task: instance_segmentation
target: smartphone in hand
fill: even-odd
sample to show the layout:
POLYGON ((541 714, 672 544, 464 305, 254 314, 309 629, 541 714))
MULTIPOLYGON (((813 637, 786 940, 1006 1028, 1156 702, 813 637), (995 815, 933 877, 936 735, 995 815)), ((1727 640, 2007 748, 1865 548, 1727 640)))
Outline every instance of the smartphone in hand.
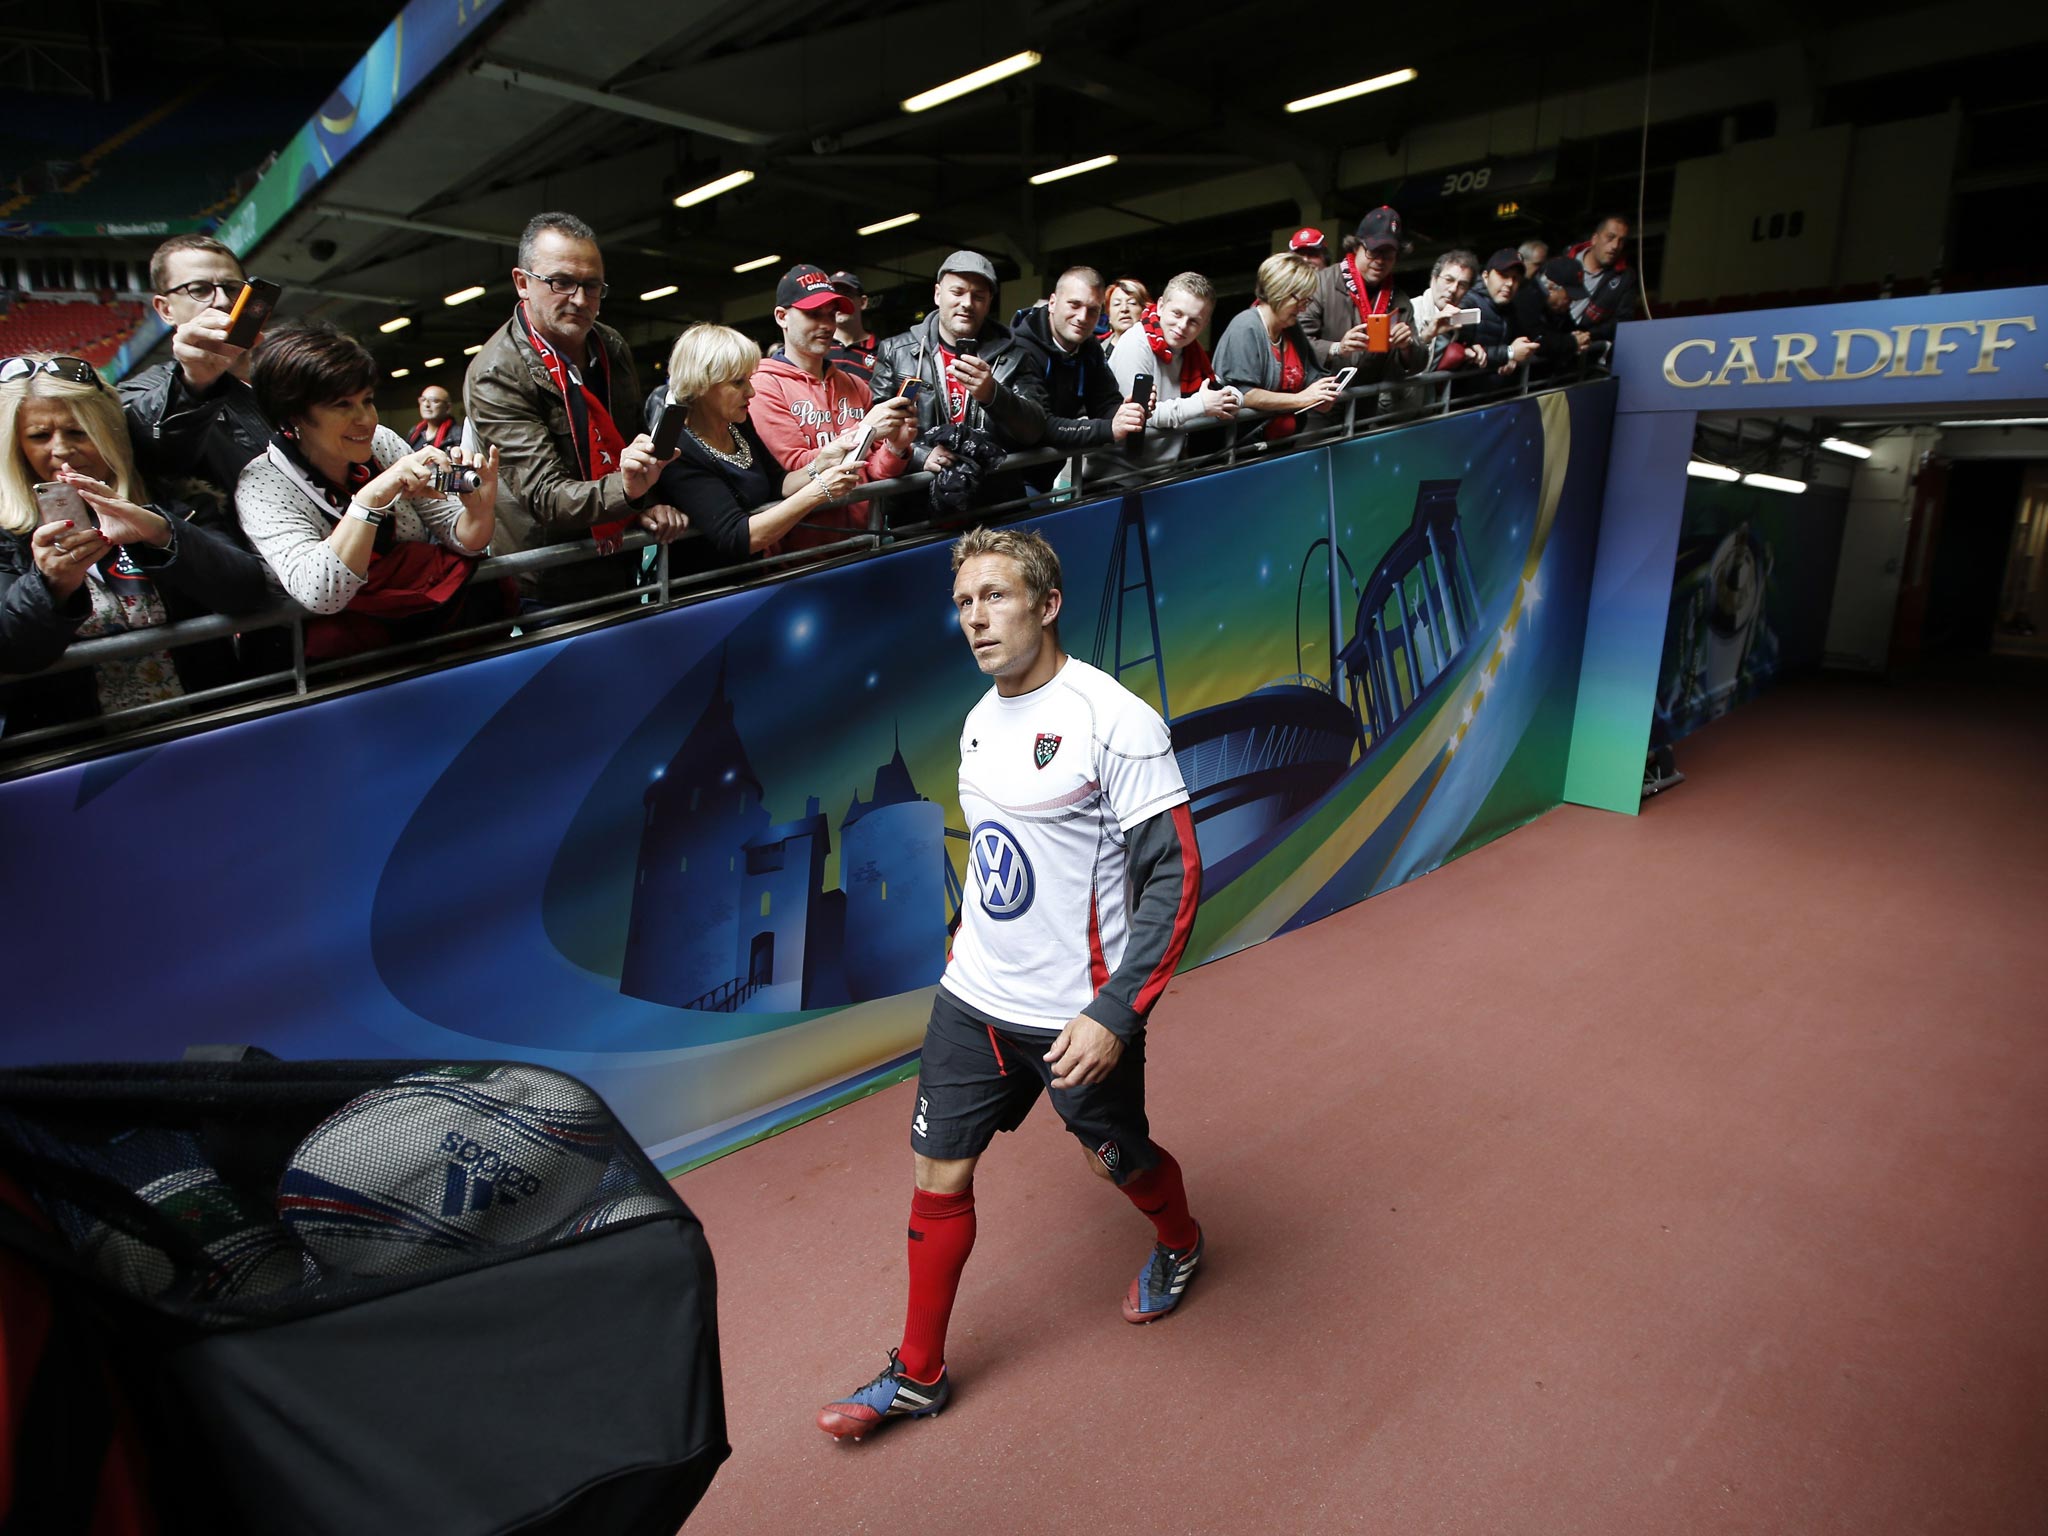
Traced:
POLYGON ((1349 387, 1358 370, 1356 366, 1348 366, 1338 371, 1334 376, 1339 392, 1349 387))
POLYGON ((1152 404, 1154 388, 1154 375, 1141 372, 1134 376, 1130 397, 1131 401, 1147 408, 1152 404))
POLYGON ((251 277, 247 279, 230 313, 230 327, 225 340, 230 345, 244 349, 253 346, 283 293, 281 285, 264 279, 251 277))
POLYGON ((1384 313, 1375 313, 1366 318, 1367 336, 1367 351, 1376 354, 1386 354, 1390 349, 1391 315, 1384 313))
POLYGON ((99 528, 98 514, 74 487, 65 482, 37 482, 33 488, 41 524, 70 522, 77 526, 99 528))
POLYGON ((652 451, 657 460, 665 461, 676 451, 687 413, 687 405, 671 399, 664 407, 652 435, 652 451))

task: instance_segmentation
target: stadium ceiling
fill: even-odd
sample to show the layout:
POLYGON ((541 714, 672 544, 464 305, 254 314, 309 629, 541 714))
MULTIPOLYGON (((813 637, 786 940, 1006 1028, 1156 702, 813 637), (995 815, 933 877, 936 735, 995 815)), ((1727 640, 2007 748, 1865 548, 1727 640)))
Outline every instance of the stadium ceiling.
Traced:
MULTIPOLYGON (((1353 219, 1396 187, 1440 170, 1535 156, 1562 140, 1634 129, 1644 113, 1642 27, 1593 26, 1524 6, 1436 30, 1364 5, 1279 12, 1260 4, 1162 6, 1122 0, 995 4, 950 0, 855 17, 823 0, 683 0, 652 6, 616 0, 504 0, 438 74, 410 96, 373 139, 347 156, 248 254, 248 269, 290 285, 286 315, 317 309, 371 342, 388 368, 444 357, 451 378, 509 308, 515 235, 534 211, 564 207, 597 227, 612 287, 604 315, 638 343, 664 341, 691 320, 759 321, 770 310, 774 277, 797 259, 861 270, 872 290, 902 284, 920 299, 940 254, 975 245, 1034 284, 1075 258, 1110 259, 1142 242, 1162 266, 1198 265, 1204 221, 1266 217, 1268 228, 1353 219), (902 99, 1028 48, 1043 55, 1037 67, 927 112, 904 112, 902 99), (1406 66, 1417 81, 1312 111, 1288 113, 1288 100, 1406 66), (739 170, 754 173, 746 186, 681 209, 677 195, 739 170), (1115 165, 1037 188, 1029 176, 1107 153, 1115 165), (866 236, 860 229, 909 212, 917 222, 866 236), (486 293, 455 308, 444 297, 479 284, 486 293), (376 328, 403 314, 412 323, 392 336, 376 328)), ((1815 95, 1826 86, 1983 51, 2014 17, 1973 0, 1932 9, 1901 0, 1753 9, 1711 0, 1701 17, 1667 21, 1653 121, 1815 95)))

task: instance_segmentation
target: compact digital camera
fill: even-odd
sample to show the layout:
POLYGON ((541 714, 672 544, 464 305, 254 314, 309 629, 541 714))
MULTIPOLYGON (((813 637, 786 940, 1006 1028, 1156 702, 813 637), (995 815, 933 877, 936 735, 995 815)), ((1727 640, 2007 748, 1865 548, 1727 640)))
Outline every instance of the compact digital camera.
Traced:
POLYGON ((455 495, 467 494, 481 489, 482 477, 477 470, 469 466, 454 464, 440 465, 436 464, 430 473, 429 482, 436 492, 455 495))

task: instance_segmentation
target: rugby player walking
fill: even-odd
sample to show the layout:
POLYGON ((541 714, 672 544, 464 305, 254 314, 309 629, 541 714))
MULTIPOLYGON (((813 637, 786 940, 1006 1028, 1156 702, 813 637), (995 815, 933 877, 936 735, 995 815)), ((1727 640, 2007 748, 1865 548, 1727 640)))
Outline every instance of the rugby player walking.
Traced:
POLYGON ((1161 717, 1106 673, 1066 654, 1060 646, 1061 575, 1057 554, 1036 532, 977 528, 953 546, 954 600, 961 630, 993 688, 969 713, 961 736, 960 803, 971 829, 962 919, 927 1025, 911 1130, 915 1183, 908 1238, 909 1294, 903 1342, 874 1381, 820 1411, 819 1427, 836 1438, 857 1438, 886 1419, 936 1415, 951 1397, 943 1344, 959 1281, 976 1235, 973 1170, 996 1132, 1015 1129, 1044 1090, 1097 1173, 1113 1182, 1155 1226, 1155 1246, 1122 1300, 1125 1320, 1148 1324, 1176 1308, 1204 1251, 1203 1231, 1190 1214, 1178 1163, 1150 1139, 1143 1085, 1145 1022, 1182 957, 1200 896, 1200 860, 1185 788, 1161 717))

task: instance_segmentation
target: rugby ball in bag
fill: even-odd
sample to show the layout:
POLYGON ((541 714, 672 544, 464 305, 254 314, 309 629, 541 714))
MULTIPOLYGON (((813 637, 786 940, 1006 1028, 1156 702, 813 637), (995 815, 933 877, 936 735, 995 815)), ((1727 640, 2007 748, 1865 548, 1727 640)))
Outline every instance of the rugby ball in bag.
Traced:
POLYGON ((614 1122, 599 1099, 573 1078, 540 1067, 451 1065, 410 1074, 349 1101, 317 1126, 298 1146, 279 1184, 278 1214, 321 1265, 365 1277, 427 1272, 463 1255, 545 1238, 596 1201, 614 1150, 614 1122))
POLYGON ((647 1193, 637 1193, 600 1202, 570 1218, 552 1235, 558 1239, 578 1236, 606 1227, 630 1221, 640 1217, 675 1213, 677 1208, 674 1200, 647 1193))

